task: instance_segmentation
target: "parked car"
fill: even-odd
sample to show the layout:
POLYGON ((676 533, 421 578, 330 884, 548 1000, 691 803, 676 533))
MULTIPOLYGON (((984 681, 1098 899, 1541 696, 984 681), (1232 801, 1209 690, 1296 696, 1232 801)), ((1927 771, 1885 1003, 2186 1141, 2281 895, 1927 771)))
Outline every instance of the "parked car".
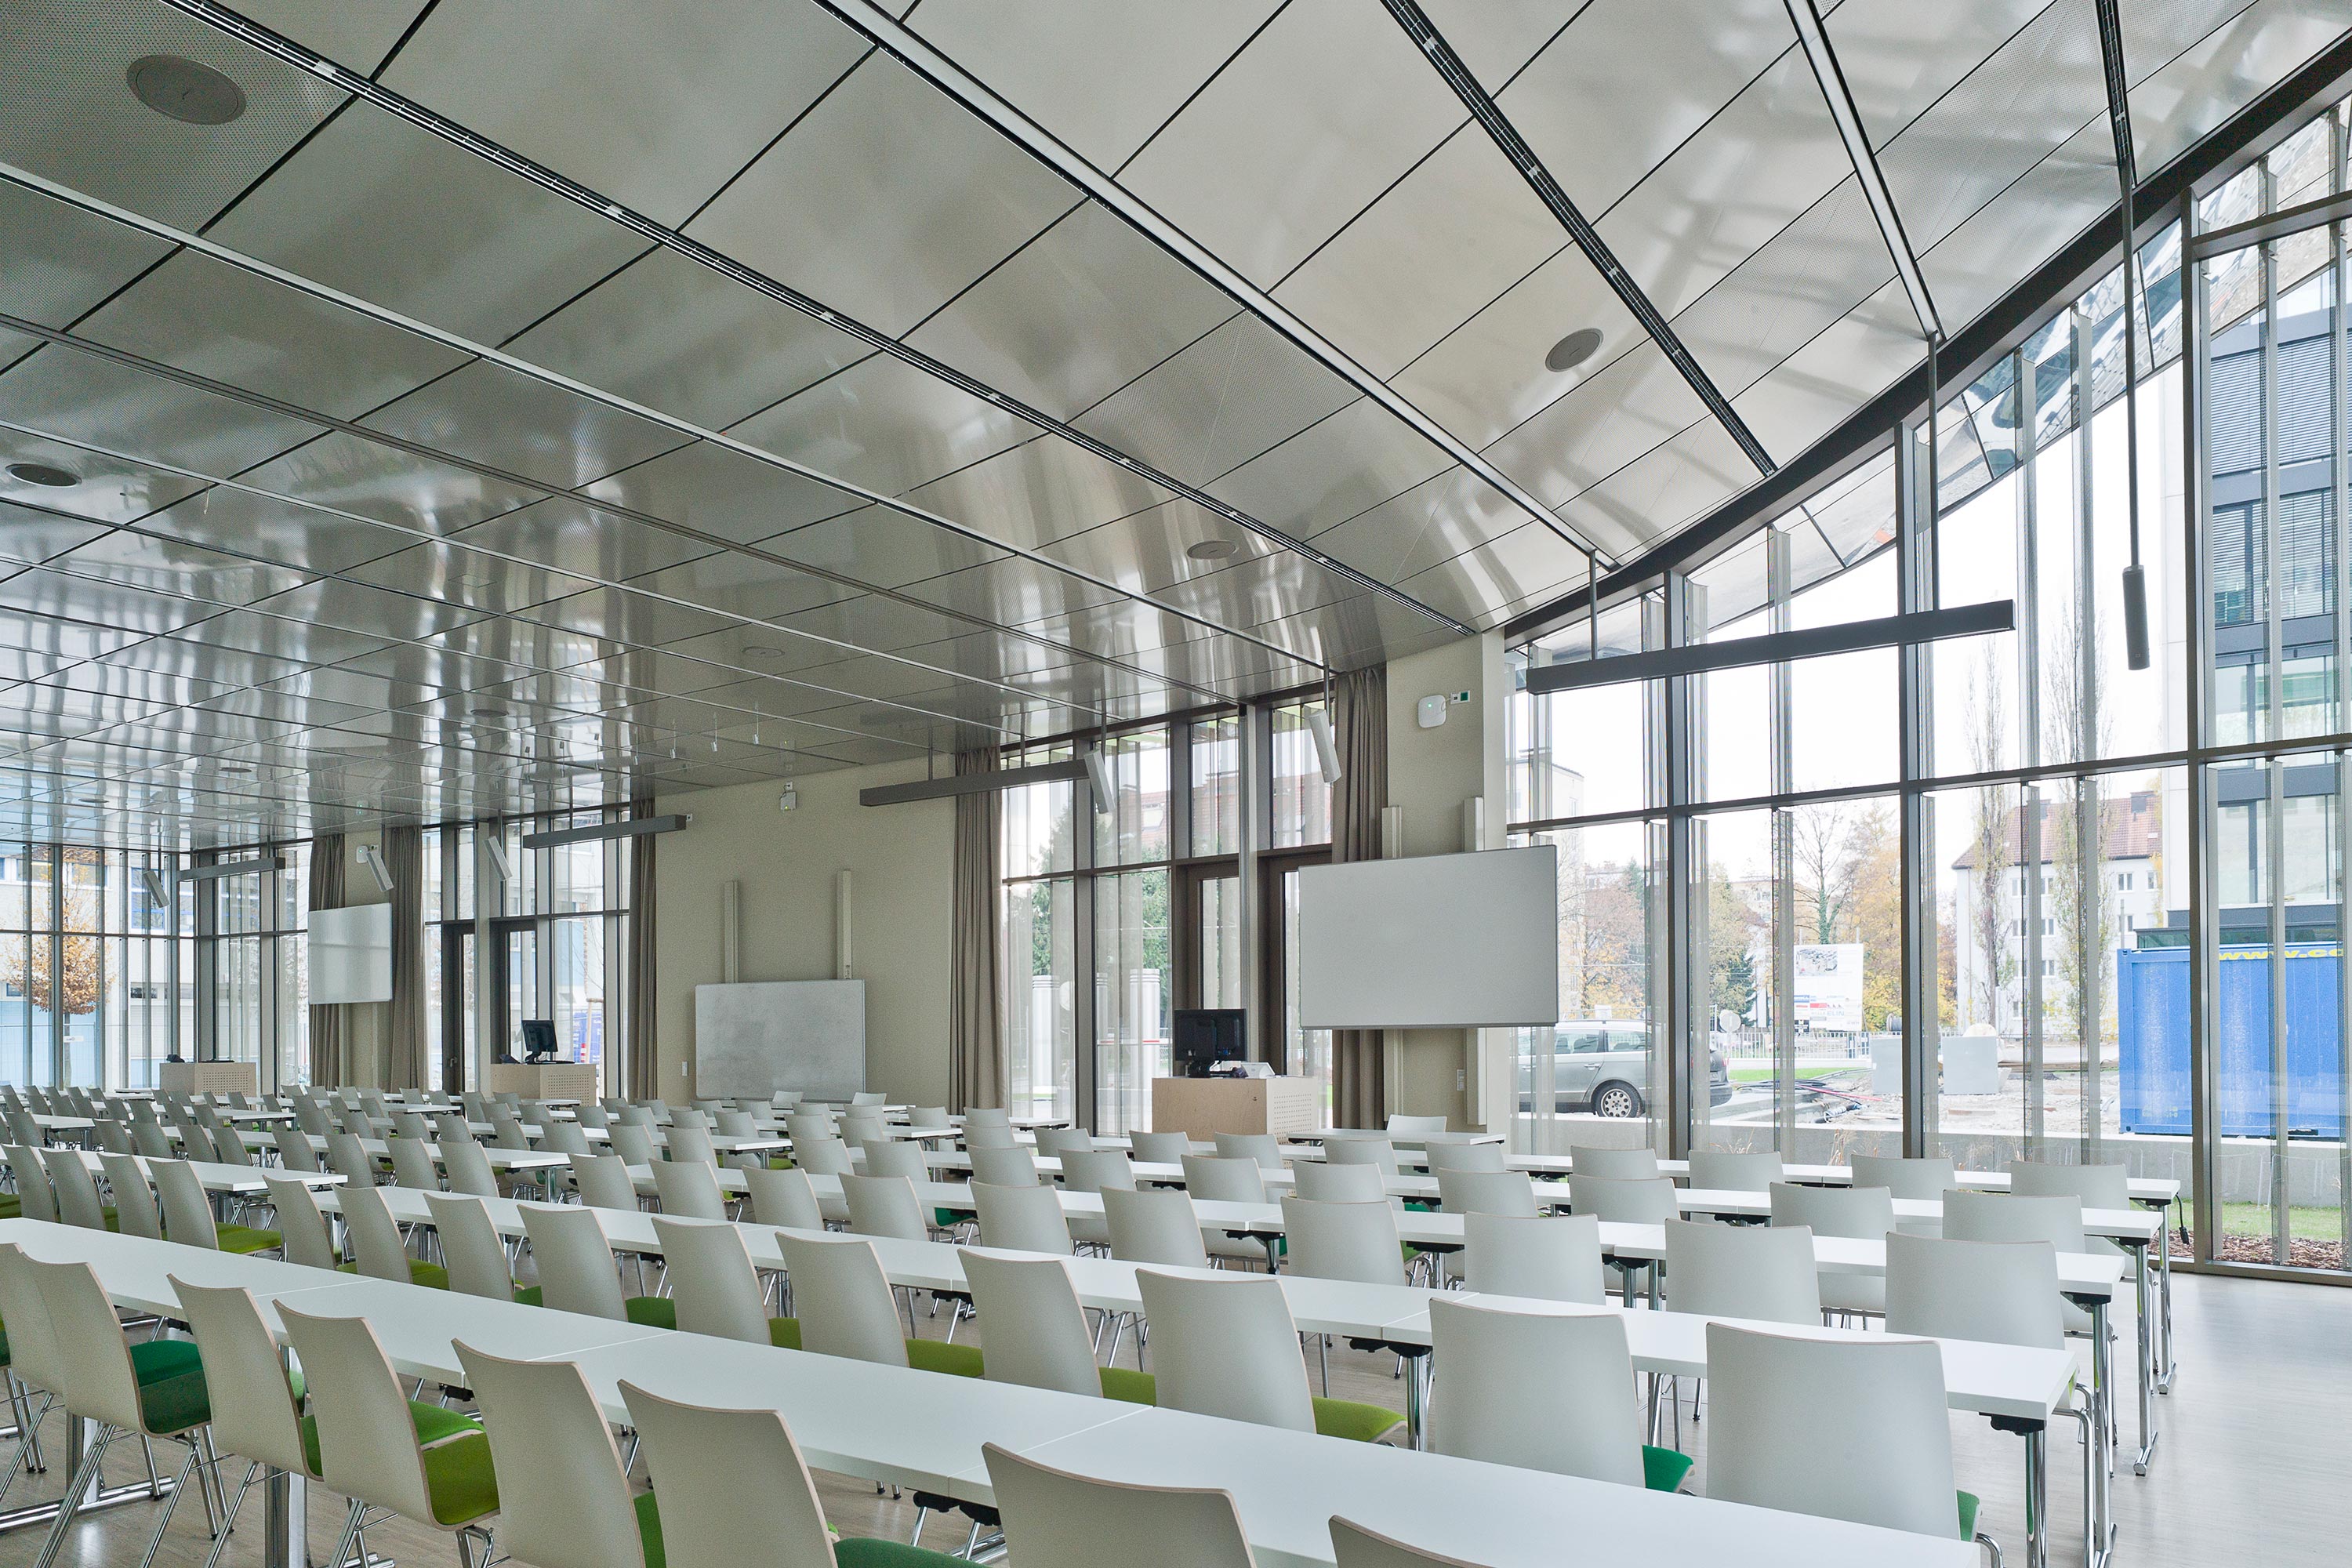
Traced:
MULTIPOLYGON (((1551 1092, 1554 1114, 1588 1113, 1609 1118, 1634 1118, 1645 1113, 1647 1087, 1652 1080, 1651 1026, 1637 1020, 1587 1020, 1564 1021, 1555 1026, 1551 1092)), ((1710 1048, 1710 1096, 1712 1104, 1721 1105, 1732 1097, 1727 1058, 1717 1045, 1710 1048)), ((1522 1113, 1536 1110, 1535 1058, 1523 1053, 1519 1068, 1518 1101, 1522 1113)))

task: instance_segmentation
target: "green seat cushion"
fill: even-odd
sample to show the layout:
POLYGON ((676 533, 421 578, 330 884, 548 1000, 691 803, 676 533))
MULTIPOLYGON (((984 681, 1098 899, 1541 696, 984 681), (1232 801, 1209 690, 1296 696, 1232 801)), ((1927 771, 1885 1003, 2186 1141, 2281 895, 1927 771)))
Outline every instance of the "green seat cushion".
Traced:
POLYGON ((536 1306, 542 1305, 542 1291, 540 1286, 519 1287, 514 1291, 514 1299, 517 1303, 536 1306))
POLYGON ((1976 1495, 1964 1491, 1955 1491, 1959 1524, 1959 1537, 1964 1542, 1973 1540, 1976 1533, 1976 1521, 1979 1507, 1979 1500, 1976 1495))
POLYGON ((0 1194, 0 1218, 10 1218, 22 1217, 21 1201, 16 1194, 0 1194))
POLYGON ((835 1541, 835 1548, 837 1568, 969 1568, 962 1558, 901 1542, 876 1538, 847 1538, 835 1541))
POLYGON ((802 1349, 801 1329, 796 1318, 784 1317, 769 1319, 772 1344, 777 1348, 802 1349))
POLYGON ((283 1238, 278 1231, 232 1225, 221 1225, 216 1227, 216 1237, 219 1249, 226 1252, 246 1254, 279 1248, 283 1238))
MULTIPOLYGON (((449 1288, 446 1269, 442 1266, 411 1258, 409 1265, 411 1282, 415 1284, 445 1290, 449 1288)), ((355 1275, 360 1272, 356 1261, 339 1265, 339 1271, 355 1275)))
POLYGON ((1642 1449, 1645 1489, 1655 1491, 1672 1492, 1679 1488, 1696 1463, 1692 1458, 1675 1449, 1644 1444, 1642 1449))
POLYGON ((131 1354, 138 1386, 142 1418, 151 1433, 166 1434, 187 1430, 209 1421, 208 1395, 198 1347, 189 1341, 156 1340, 131 1346, 131 1354))
POLYGON ((624 1305, 625 1320, 635 1324, 673 1330, 677 1329, 677 1306, 675 1300, 667 1298, 638 1296, 625 1298, 624 1305))
POLYGON ((656 1496, 652 1491, 637 1495, 634 1503, 645 1568, 666 1568, 666 1553, 656 1496))
POLYGON ((909 1365, 915 1369, 973 1378, 985 1376, 982 1352, 978 1346, 920 1339, 908 1339, 906 1343, 909 1365))
POLYGON ((1115 1400, 1147 1405, 1156 1405, 1156 1379, 1152 1374, 1130 1369, 1100 1367, 1098 1375, 1103 1395, 1115 1400))
MULTIPOLYGON (((409 1406, 415 1441, 423 1454, 427 1487, 437 1524, 457 1526, 497 1510, 498 1497, 488 1436, 476 1418, 433 1404, 411 1400, 409 1406)), ((306 1462, 314 1476, 322 1475, 316 1416, 305 1415, 300 1426, 306 1462)))
POLYGON ((1381 1405, 1315 1396, 1313 1400, 1315 1429, 1320 1435, 1360 1441, 1375 1441, 1404 1422, 1403 1415, 1381 1405))

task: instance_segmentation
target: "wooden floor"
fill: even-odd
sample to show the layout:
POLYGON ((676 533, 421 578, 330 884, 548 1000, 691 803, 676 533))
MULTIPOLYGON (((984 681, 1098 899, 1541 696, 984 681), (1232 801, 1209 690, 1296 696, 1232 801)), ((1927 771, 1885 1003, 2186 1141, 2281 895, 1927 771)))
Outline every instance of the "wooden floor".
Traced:
MULTIPOLYGON (((2165 1436, 2149 1477, 2117 1474, 2118 1563, 2130 1568, 2186 1568, 2222 1563, 2274 1565, 2346 1562, 2345 1522, 2352 1514, 2346 1468, 2347 1417, 2352 1415, 2352 1289, 2182 1277, 2175 1319, 2182 1366, 2174 1394, 2158 1401, 2165 1436)), ((2019 1563, 2022 1540, 2021 1444, 1970 1417, 1953 1418, 1959 1483, 1985 1498, 1984 1524, 2019 1563)), ((87 1568, 128 1568, 152 1529, 155 1504, 116 1509, 76 1531, 59 1561, 87 1568)), ((915 1520, 912 1502, 877 1496, 870 1485, 820 1478, 828 1515, 843 1534, 906 1538, 915 1520)), ((2079 1561, 2078 1452, 2070 1435, 2053 1440, 2053 1487, 2060 1562, 2079 1561)), ((1402 1405, 1390 1357, 1333 1350, 1333 1394, 1402 1405)), ((450 1538, 395 1521, 370 1531, 373 1550, 408 1564, 456 1564, 450 1538)), ((174 1520, 159 1562, 172 1568, 199 1568, 208 1549, 194 1498, 174 1520)), ((222 1563, 245 1568, 261 1560, 258 1488, 222 1563)), ((323 1558, 342 1522, 343 1501, 313 1488, 312 1551, 323 1558)), ((0 1568, 30 1563, 40 1543, 38 1531, 0 1535, 0 1568)), ((946 1551, 961 1547, 966 1529, 960 1516, 933 1516, 923 1543, 946 1551)), ((10 1489, 4 1504, 13 1508, 63 1486, 56 1470, 10 1489)), ((1704 1426, 1685 1418, 1684 1447, 1704 1460, 1704 1426)), ((138 1462, 134 1449, 109 1465, 111 1479, 127 1481, 138 1462)), ((53 1416, 46 1435, 62 1450, 62 1421, 53 1416)), ((922 1327, 940 1332, 945 1317, 922 1327)))

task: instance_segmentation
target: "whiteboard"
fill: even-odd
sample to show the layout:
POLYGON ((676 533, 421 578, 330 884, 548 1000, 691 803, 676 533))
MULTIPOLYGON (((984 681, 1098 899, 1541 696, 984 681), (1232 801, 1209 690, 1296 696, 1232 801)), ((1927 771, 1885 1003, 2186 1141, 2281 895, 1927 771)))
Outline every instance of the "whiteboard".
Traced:
POLYGON ((866 989, 862 979, 698 985, 695 989, 696 1089, 706 1098, 767 1098, 779 1089, 797 1090, 812 1099, 845 1100, 866 1089, 866 989))
POLYGON ((1297 962, 1300 1024, 1305 1026, 1355 1028, 1549 1026, 1559 1017, 1559 921, 1556 850, 1541 844, 1522 848, 1303 868, 1298 873, 1297 962))
POLYGON ((389 903, 310 911, 308 927, 307 961, 309 1003, 315 1005, 389 1001, 392 997, 392 921, 389 903))

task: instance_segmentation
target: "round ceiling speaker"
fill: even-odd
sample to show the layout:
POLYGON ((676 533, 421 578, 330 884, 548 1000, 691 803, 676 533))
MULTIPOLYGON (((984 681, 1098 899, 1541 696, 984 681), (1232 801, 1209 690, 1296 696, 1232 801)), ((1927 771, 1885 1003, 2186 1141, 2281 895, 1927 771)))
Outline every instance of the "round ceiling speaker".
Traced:
POLYGON ((247 101, 244 91, 229 78, 211 67, 181 57, 161 54, 143 57, 131 65, 126 74, 129 86, 140 101, 159 114, 187 123, 210 126, 232 122, 245 112, 247 101))
POLYGON ((5 469, 9 476, 23 483, 47 488, 68 488, 79 483, 79 476, 70 470, 51 465, 30 461, 10 463, 5 469))
POLYGON ((1238 543, 1231 539, 1213 538, 1196 542, 1188 547, 1186 552, 1192 559, 1206 561, 1221 560, 1234 554, 1238 549, 1238 543))
POLYGON ((1592 356, 1601 346, 1602 335, 1598 329, 1589 327, 1570 332, 1557 342, 1546 355, 1545 366, 1554 373, 1563 373, 1574 368, 1592 356))

